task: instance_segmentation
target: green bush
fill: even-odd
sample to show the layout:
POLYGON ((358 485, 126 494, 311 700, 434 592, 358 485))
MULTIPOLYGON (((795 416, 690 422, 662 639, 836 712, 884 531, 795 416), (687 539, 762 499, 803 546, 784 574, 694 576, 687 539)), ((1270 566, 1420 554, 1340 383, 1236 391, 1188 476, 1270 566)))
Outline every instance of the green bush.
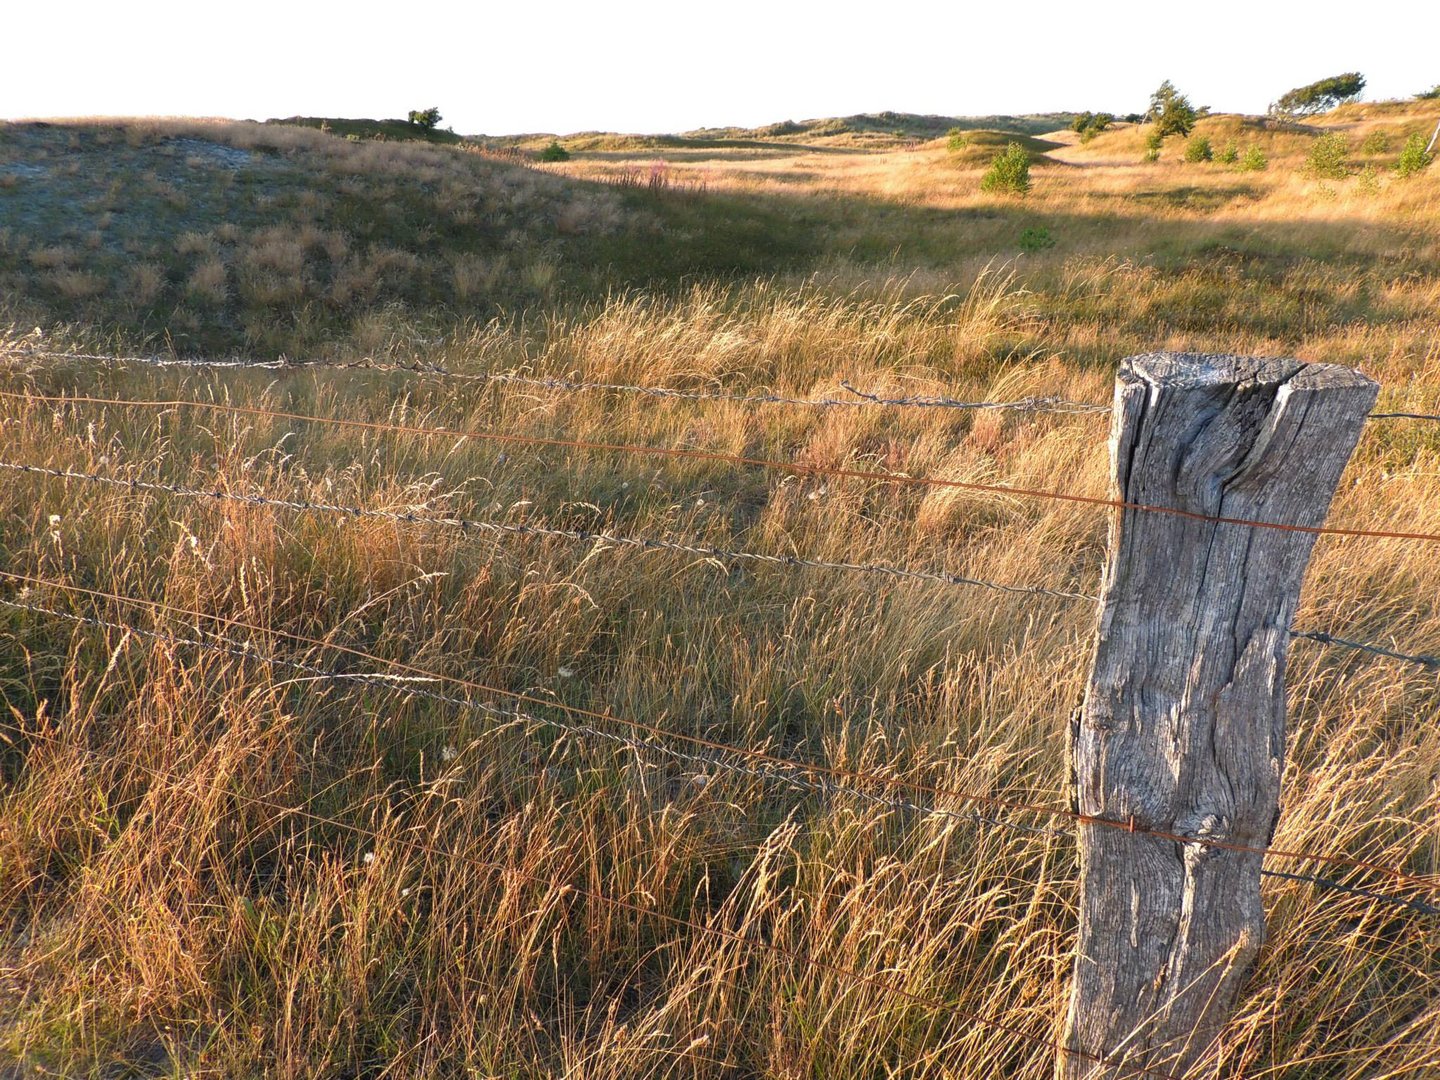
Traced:
POLYGON ((1423 135, 1416 133, 1408 137, 1394 168, 1399 177, 1408 178, 1425 169, 1433 162, 1434 155, 1426 152, 1426 141, 1423 135))
POLYGON ((970 136, 964 131, 958 128, 951 128, 947 133, 947 148, 951 151, 957 151, 962 150, 970 145, 970 136))
POLYGON ((539 160, 543 162, 560 162, 570 160, 571 154, 556 139, 554 141, 539 152, 539 160))
POLYGON ((433 130, 438 124, 442 117, 438 107, 432 107, 422 110, 411 110, 408 114, 408 122, 412 125, 419 127, 423 130, 428 131, 433 130))
POLYGON ((982 178, 980 186, 982 191, 1024 195, 1030 188, 1029 170, 1030 163, 1028 154, 1019 143, 1009 142, 1005 149, 993 158, 990 168, 982 178))
POLYGON ((1361 152, 1367 155, 1373 156, 1386 153, 1389 148, 1390 143, 1388 134, 1382 130, 1374 130, 1363 141, 1360 148, 1361 152))
POLYGON ((1163 136, 1157 128, 1152 128, 1146 138, 1145 145, 1146 151, 1143 157, 1143 161, 1152 163, 1159 160, 1161 148, 1163 144, 1163 136))
POLYGON ((1302 171, 1307 175, 1317 179, 1341 179, 1348 175, 1348 145, 1343 136, 1334 132, 1328 132, 1316 138, 1307 155, 1302 171))
POLYGON ((1047 227, 1039 226, 1037 227, 1027 227, 1020 236, 1019 245, 1022 251, 1028 253, 1035 253, 1055 246, 1056 241, 1051 235, 1047 227))
POLYGON ((1231 165, 1236 164, 1239 158, 1239 151, 1236 143, 1232 141, 1227 143, 1216 155, 1215 160, 1222 164, 1231 165))
POLYGON ((1440 99, 1440 84, 1436 84, 1432 89, 1416 94, 1416 98, 1422 100, 1435 100, 1440 99))
POLYGON ((1268 166, 1268 160, 1262 150, 1258 147, 1250 147, 1240 157, 1237 168, 1242 171, 1264 171, 1268 166))
POLYGON ((1184 153, 1184 160, 1191 163, 1207 162, 1213 160, 1213 151, 1209 139, 1202 135, 1195 135, 1188 140, 1184 153))
POLYGON ((1113 123, 1115 118, 1111 113, 1095 113, 1087 111, 1078 115, 1071 125, 1071 130, 1080 134, 1082 143, 1087 143, 1113 123))
POLYGON ((1360 171, 1357 177, 1357 190, 1364 195, 1371 196, 1377 195, 1380 190, 1379 176, 1380 172, 1373 163, 1367 163, 1360 171))

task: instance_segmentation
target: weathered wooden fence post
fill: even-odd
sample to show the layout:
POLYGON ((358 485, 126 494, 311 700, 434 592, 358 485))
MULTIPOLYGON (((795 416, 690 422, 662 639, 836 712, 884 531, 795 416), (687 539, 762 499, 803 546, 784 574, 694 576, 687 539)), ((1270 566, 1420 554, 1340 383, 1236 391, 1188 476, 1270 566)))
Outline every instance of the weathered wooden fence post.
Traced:
MULTIPOLYGON (((1263 848, 1275 829, 1285 739, 1284 674, 1289 628, 1316 535, 1135 509, 1117 509, 1112 521, 1092 674, 1072 737, 1075 791, 1079 812, 1143 829, 1263 848)), ((1181 1076, 1204 1054, 1228 1016, 1264 936, 1259 855, 1082 823, 1080 921, 1071 999, 1057 1076, 1065 1080, 1112 1080, 1164 1073, 1181 1076)), ((1110 443, 1115 499, 1199 515, 1307 526, 1321 525, 1378 387, 1351 369, 1286 360, 1190 354, 1150 354, 1121 362, 1110 443)))

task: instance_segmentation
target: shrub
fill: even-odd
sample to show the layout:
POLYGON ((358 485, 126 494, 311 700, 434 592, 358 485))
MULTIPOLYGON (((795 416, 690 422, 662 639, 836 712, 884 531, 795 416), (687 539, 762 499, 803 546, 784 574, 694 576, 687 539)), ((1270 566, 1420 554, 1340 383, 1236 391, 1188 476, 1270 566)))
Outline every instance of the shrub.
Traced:
POLYGON ((432 107, 422 110, 411 110, 408 114, 408 123, 418 127, 425 131, 433 130, 438 124, 442 117, 438 107, 432 107))
POLYGON ((1343 136, 1335 132, 1328 132, 1316 138, 1307 155, 1303 170, 1309 176, 1319 179, 1342 179, 1348 174, 1348 146, 1343 136))
POLYGON ((1230 165, 1235 165, 1239 158, 1239 151, 1236 143, 1232 141, 1226 144, 1216 155, 1215 160, 1223 164, 1230 165))
POLYGON ((1416 98, 1422 100, 1435 100, 1440 99, 1440 84, 1437 84, 1429 90, 1417 93, 1416 98))
POLYGON ((1005 149, 993 158, 990 168, 982 178, 980 186, 982 191, 1024 195, 1030 188, 1029 169, 1030 163, 1028 154, 1019 143, 1009 142, 1005 149))
POLYGON ((539 160, 543 162, 560 162, 570 160, 571 154, 555 139, 539 153, 539 160))
POLYGON ((1093 113, 1088 111, 1078 115, 1071 125, 1071 129, 1080 134, 1082 142, 1088 142, 1114 122, 1114 115, 1107 113, 1093 113))
POLYGON ((1268 166, 1268 160, 1262 150, 1258 147, 1250 147, 1241 155, 1237 167, 1242 171, 1264 171, 1268 166))
POLYGON ((1213 160, 1213 153, 1210 141, 1205 135, 1195 135, 1188 140, 1184 153, 1184 160, 1191 163, 1207 162, 1213 160))
POLYGON ((1205 110, 1194 107, 1189 100, 1167 79, 1152 95, 1150 107, 1144 119, 1154 123, 1162 138, 1171 134, 1189 135, 1196 121, 1205 110))
POLYGON ((965 132, 958 128, 951 128, 947 133, 947 148, 951 151, 957 151, 962 150, 970 145, 970 136, 965 132))
POLYGON ((1380 173, 1373 163, 1367 163, 1360 171, 1357 178, 1357 190, 1364 195, 1373 196, 1379 193, 1380 185, 1379 181, 1380 173))
POLYGON ((1319 136, 1310 147, 1302 172, 1316 179, 1342 179, 1348 174, 1348 147, 1344 137, 1337 133, 1331 132, 1319 136))
POLYGON ((1371 156, 1383 154, 1389 150, 1389 136, 1384 130, 1374 130, 1361 143, 1361 152, 1371 156))
POLYGON ((1304 116, 1326 111, 1359 96, 1364 91, 1366 80, 1360 72, 1349 72, 1316 81, 1311 84, 1288 91, 1277 101, 1270 106, 1270 113, 1289 116, 1304 116))
POLYGON ((1408 178, 1425 169, 1432 163, 1434 155, 1426 152, 1426 143, 1423 135, 1416 133, 1408 137, 1394 168, 1399 177, 1408 178))
POLYGON ((1152 129, 1146 138, 1145 145, 1146 151, 1143 157, 1143 161, 1152 163, 1159 160, 1161 148, 1163 144, 1163 136, 1158 129, 1152 129))
POLYGON ((1051 235, 1047 227, 1040 226, 1038 227, 1027 227, 1020 236, 1019 245, 1022 251, 1029 253, 1035 253, 1055 246, 1056 241, 1051 235))

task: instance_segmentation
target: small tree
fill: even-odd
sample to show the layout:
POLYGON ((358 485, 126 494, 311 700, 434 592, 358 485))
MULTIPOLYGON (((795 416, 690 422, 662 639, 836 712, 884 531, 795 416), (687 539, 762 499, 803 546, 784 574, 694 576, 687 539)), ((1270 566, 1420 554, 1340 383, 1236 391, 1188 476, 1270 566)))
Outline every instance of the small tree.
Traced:
POLYGON ((1424 100, 1433 100, 1440 99, 1440 84, 1437 84, 1429 90, 1421 92, 1416 95, 1417 99, 1424 100))
POLYGON ((990 168, 981 180, 981 190, 987 192, 1011 193, 1021 195, 1026 193, 1030 186, 1029 171, 1030 163, 1028 154, 1019 143, 1010 142, 1005 149, 994 157, 990 168))
POLYGON ((1239 151, 1236 143, 1232 141, 1227 143, 1215 156, 1215 160, 1223 164, 1232 165, 1236 164, 1239 159, 1239 151))
POLYGON ((1167 79, 1152 95, 1149 111, 1145 115, 1146 120, 1153 123, 1162 138, 1174 134, 1188 136, 1197 120, 1206 110, 1194 107, 1189 100, 1167 79))
POLYGON ((1434 156, 1426 151, 1425 139, 1422 134, 1416 133, 1408 137, 1394 167, 1398 176, 1405 178, 1412 176, 1428 167, 1434 161, 1434 156))
POLYGON ((438 124, 442 117, 438 107, 431 107, 423 110, 411 110, 408 114, 408 122, 427 132, 433 130, 438 124))
POLYGON ((543 162, 561 162, 570 160, 571 156, 570 152, 561 145, 558 140, 554 141, 539 152, 539 160, 543 162))
POLYGON ((1349 72, 1316 81, 1311 84, 1288 91, 1270 107, 1270 113, 1294 117, 1311 115, 1328 110, 1360 96, 1366 85, 1365 77, 1358 72, 1349 72))

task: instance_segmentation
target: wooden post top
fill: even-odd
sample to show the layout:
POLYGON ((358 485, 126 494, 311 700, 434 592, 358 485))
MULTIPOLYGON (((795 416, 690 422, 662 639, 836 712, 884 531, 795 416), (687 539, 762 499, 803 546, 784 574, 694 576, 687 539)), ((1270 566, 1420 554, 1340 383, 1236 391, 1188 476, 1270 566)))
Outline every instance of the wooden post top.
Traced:
POLYGON ((1277 358, 1185 352, 1154 352, 1127 357, 1120 362, 1118 377, 1122 383, 1185 389, 1238 384, 1243 390, 1247 385, 1259 388, 1290 386, 1296 389, 1322 389, 1332 387, 1374 387, 1379 385, 1358 370, 1340 365, 1308 362, 1293 358, 1277 358))

